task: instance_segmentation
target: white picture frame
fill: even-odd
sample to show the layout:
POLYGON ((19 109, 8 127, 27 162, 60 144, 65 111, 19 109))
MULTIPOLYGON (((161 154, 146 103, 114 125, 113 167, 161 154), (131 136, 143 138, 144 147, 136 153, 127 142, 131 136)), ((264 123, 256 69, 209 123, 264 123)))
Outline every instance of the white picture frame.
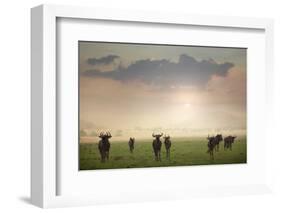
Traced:
MULTIPOLYGON (((270 192, 272 184, 271 180, 272 176, 270 160, 270 148, 269 144, 272 137, 272 116, 273 98, 272 94, 273 88, 273 22, 271 19, 244 18, 238 17, 223 17, 196 15, 165 13, 156 13, 144 11, 129 11, 95 8, 90 8, 66 6, 42 5, 31 9, 31 39, 32 43, 31 50, 32 57, 31 70, 32 75, 31 80, 32 84, 31 123, 31 199, 32 203, 43 208, 64 206, 87 205, 103 203, 111 203, 120 202, 167 199, 173 199, 203 196, 220 196, 238 194, 236 195, 270 192), (57 21, 59 18, 70 19, 112 21, 140 23, 152 23, 156 25, 164 25, 169 28, 175 26, 198 26, 216 28, 225 28, 231 31, 233 29, 251 29, 263 31, 265 44, 264 61, 265 68, 263 69, 267 79, 263 79, 266 86, 261 90, 266 94, 264 111, 263 126, 265 130, 263 137, 265 141, 266 152, 262 159, 266 159, 262 168, 266 177, 257 183, 253 184, 249 184, 233 183, 229 185, 222 185, 218 187, 200 187, 198 183, 194 183, 194 188, 188 190, 170 186, 169 190, 173 196, 162 196, 160 190, 155 189, 151 196, 144 194, 135 194, 131 191, 132 197, 121 196, 115 192, 107 198, 88 195, 58 195, 58 176, 60 168, 57 161, 59 159, 56 142, 57 138, 57 88, 59 83, 56 72, 57 68, 57 21), (154 199, 155 195, 159 195, 154 199)), ((122 171, 124 175, 127 171, 122 171)))

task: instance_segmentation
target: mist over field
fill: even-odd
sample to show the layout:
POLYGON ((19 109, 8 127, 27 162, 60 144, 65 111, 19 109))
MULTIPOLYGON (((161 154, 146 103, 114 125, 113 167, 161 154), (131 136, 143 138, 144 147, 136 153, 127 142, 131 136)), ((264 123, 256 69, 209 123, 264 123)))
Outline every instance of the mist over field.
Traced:
MULTIPOLYGON (((237 130, 235 131, 231 130, 227 130, 219 131, 221 130, 213 131, 207 131, 207 130, 195 132, 181 131, 174 131, 170 130, 162 131, 153 131, 147 130, 142 132, 138 132, 127 130, 121 135, 120 134, 118 130, 116 134, 114 131, 111 131, 112 137, 109 141, 116 142, 128 142, 129 138, 133 137, 138 141, 146 142, 150 142, 151 143, 153 139, 152 134, 153 132, 157 132, 169 135, 173 140, 173 142, 175 142, 182 141, 183 137, 185 139, 198 139, 207 140, 208 135, 210 136, 214 136, 219 133, 223 135, 223 136, 234 135, 239 137, 242 138, 246 137, 246 135, 245 130, 237 130)), ((98 136, 98 132, 93 135, 89 134, 90 135, 80 136, 80 143, 97 143, 100 139, 98 136)))

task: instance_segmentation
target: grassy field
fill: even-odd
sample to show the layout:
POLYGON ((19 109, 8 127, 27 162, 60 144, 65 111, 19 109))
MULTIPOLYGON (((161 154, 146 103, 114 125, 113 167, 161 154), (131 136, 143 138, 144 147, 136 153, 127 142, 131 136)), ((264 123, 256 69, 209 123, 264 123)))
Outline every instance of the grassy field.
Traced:
POLYGON ((100 156, 97 143, 80 143, 80 170, 106 169, 123 168, 135 168, 152 167, 175 166, 197 165, 216 164, 246 163, 247 150, 246 149, 246 138, 239 138, 233 145, 232 151, 223 149, 223 141, 220 145, 220 150, 214 154, 215 158, 214 160, 210 160, 210 156, 206 153, 207 149, 207 140, 198 138, 179 138, 175 139, 172 139, 171 155, 170 160, 166 160, 165 148, 163 143, 161 153, 162 161, 160 162, 154 160, 154 156, 152 148, 152 140, 146 140, 140 141, 136 140, 134 153, 133 154, 129 152, 128 142, 111 142, 110 159, 104 163, 100 163, 100 156))

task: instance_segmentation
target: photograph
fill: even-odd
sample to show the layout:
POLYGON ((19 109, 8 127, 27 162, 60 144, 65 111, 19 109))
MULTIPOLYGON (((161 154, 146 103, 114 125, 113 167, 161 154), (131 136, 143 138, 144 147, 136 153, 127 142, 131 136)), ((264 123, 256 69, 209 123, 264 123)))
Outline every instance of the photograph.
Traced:
POLYGON ((88 170, 163 167, 190 166, 228 164, 247 164, 247 48, 236 47, 203 46, 164 44, 129 43, 91 41, 78 41, 78 89, 79 155, 79 170, 88 170))

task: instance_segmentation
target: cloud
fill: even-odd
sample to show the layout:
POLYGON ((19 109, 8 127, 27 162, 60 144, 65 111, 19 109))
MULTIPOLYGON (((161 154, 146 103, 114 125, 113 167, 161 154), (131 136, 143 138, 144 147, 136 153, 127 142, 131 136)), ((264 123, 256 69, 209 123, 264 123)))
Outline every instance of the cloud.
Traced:
POLYGON ((217 101, 221 100, 221 102, 227 103, 231 102, 232 104, 237 103, 242 104, 242 106, 245 106, 246 102, 247 81, 246 78, 247 78, 245 69, 231 68, 228 73, 225 77, 217 76, 213 76, 208 83, 206 87, 206 88, 208 92, 208 96, 210 96, 214 99, 218 99, 217 101))
POLYGON ((104 57, 98 58, 89 58, 87 59, 87 63, 91 65, 107 65, 113 62, 114 62, 114 60, 119 58, 119 56, 115 55, 109 55, 104 57))
MULTIPOLYGON (((113 70, 107 72, 103 72, 97 69, 93 70, 89 70, 82 73, 82 75, 89 77, 93 77, 106 78, 123 82, 128 82, 132 81, 141 82, 145 84, 160 86, 171 86, 169 87, 178 86, 195 85, 199 86, 206 85, 212 76, 226 76, 230 68, 234 67, 234 64, 229 62, 222 63, 218 63, 212 59, 204 60, 199 61, 192 57, 183 53, 179 58, 178 62, 173 62, 166 59, 156 60, 147 59, 143 60, 138 60, 132 63, 127 67, 122 67, 120 66, 113 70)), ((94 65, 98 61, 103 61, 104 64, 106 60, 107 61, 114 60, 116 56, 110 55, 105 57, 97 59, 90 59, 94 65)))

